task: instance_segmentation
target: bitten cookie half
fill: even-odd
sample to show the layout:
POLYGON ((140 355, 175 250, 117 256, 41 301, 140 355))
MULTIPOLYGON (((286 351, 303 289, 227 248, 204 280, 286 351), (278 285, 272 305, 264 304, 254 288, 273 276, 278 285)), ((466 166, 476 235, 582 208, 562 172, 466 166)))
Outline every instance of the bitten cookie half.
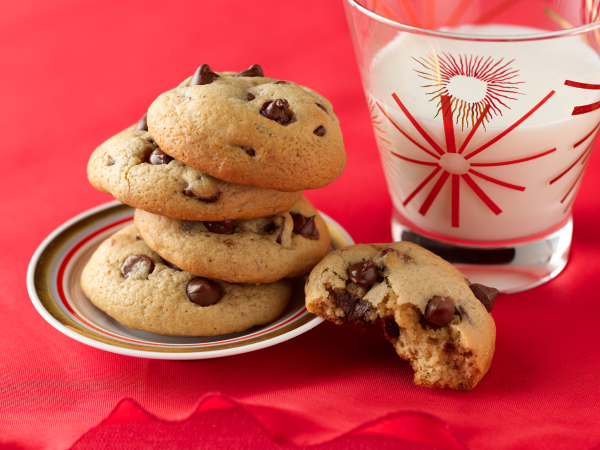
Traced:
POLYGON ((199 276, 221 279, 234 283, 270 283, 283 278, 293 278, 307 274, 328 252, 330 247, 330 237, 326 224, 308 200, 303 197, 289 211, 272 216, 256 219, 213 222, 205 221, 183 221, 136 210, 135 223, 143 238, 153 250, 172 263, 189 272, 199 276))
POLYGON ((253 326, 267 324, 273 321, 283 313, 291 298, 291 284, 284 280, 269 284, 254 285, 232 284, 219 280, 200 278, 181 270, 164 260, 147 246, 134 225, 130 225, 111 236, 101 244, 83 270, 81 284, 84 292, 94 305, 122 324, 130 328, 165 335, 196 336, 212 336, 243 331, 253 326))
POLYGON ((188 220, 207 220, 248 219, 272 215, 287 210, 300 199, 302 192, 284 192, 225 182, 192 168, 162 152, 148 132, 130 127, 105 142, 94 151, 88 163, 88 178, 92 185, 99 190, 110 194, 125 204, 153 213, 188 220))
POLYGON ((472 284, 452 265, 425 249, 409 242, 399 242, 391 244, 356 245, 333 251, 312 270, 305 288, 307 310, 338 324, 348 322, 367 327, 375 326, 381 329, 400 357, 409 361, 415 373, 414 380, 416 384, 432 387, 446 387, 463 390, 471 390, 488 371, 494 353, 496 330, 494 321, 490 313, 498 291, 478 284, 472 284))
POLYGON ((231 72, 212 72, 208 65, 202 65, 194 77, 187 79, 176 88, 160 95, 151 105, 147 114, 147 123, 150 133, 163 151, 188 165, 224 181, 289 192, 323 187, 339 176, 345 167, 346 157, 339 121, 329 101, 316 92, 289 81, 280 81, 263 76, 262 69, 238 74, 231 72))

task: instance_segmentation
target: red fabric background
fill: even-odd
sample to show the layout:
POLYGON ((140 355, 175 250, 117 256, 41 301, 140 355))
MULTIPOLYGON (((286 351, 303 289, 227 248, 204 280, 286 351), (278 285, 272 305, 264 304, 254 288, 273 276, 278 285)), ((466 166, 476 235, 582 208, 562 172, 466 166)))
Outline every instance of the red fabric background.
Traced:
POLYGON ((474 391, 468 393, 420 388, 412 383, 412 370, 377 333, 326 323, 291 341, 257 352, 215 360, 175 362, 130 358, 87 347, 57 332, 38 315, 28 297, 24 281, 28 261, 43 238, 64 221, 89 208, 111 199, 88 185, 85 170, 89 154, 101 142, 137 120, 155 97, 182 80, 204 62, 216 70, 240 70, 259 62, 268 75, 313 87, 331 100, 342 123, 348 154, 347 170, 333 185, 307 194, 316 206, 339 221, 359 243, 389 241, 390 205, 360 83, 341 1, 305 0, 301 2, 224 0, 209 2, 94 1, 56 0, 49 2, 27 0, 5 4, 0 19, 0 121, 2 160, 0 167, 0 447, 9 449, 180 448, 278 448, 296 446, 324 449, 360 448, 453 449, 600 449, 600 363, 597 333, 600 309, 597 279, 600 262, 598 177, 600 173, 599 155, 593 155, 576 204, 573 255, 565 271, 554 281, 530 291, 499 298, 494 313, 498 331, 496 354, 490 371, 474 391))

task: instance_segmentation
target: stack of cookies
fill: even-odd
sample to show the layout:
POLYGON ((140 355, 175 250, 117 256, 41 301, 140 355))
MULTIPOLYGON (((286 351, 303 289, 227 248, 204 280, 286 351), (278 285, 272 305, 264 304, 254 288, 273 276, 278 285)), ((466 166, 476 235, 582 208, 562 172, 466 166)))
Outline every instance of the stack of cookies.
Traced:
POLYGON ((290 278, 306 275, 329 251, 330 239, 326 224, 314 208, 302 195, 302 190, 319 188, 333 181, 343 171, 346 159, 339 123, 329 102, 316 92, 293 83, 264 77, 261 67, 255 64, 246 71, 216 73, 203 64, 190 79, 158 97, 138 124, 114 136, 95 150, 88 164, 88 177, 93 186, 136 208, 135 223, 119 231, 101 244, 83 271, 81 283, 85 293, 94 304, 124 325, 135 329, 169 335, 207 336, 237 332, 273 321, 284 311, 291 297, 290 278))

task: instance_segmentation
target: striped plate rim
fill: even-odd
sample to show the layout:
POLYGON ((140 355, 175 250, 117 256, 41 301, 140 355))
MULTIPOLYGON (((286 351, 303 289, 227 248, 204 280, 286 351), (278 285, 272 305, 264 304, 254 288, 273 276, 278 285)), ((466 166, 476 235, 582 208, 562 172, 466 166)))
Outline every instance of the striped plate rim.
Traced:
MULTIPOLYGON (((98 236, 115 232, 132 221, 134 209, 117 201, 113 201, 82 213, 59 227, 46 238, 35 252, 30 262, 27 275, 27 284, 30 297, 36 309, 47 322, 65 335, 90 346, 115 353, 155 359, 200 359, 222 357, 262 349, 290 339, 311 329, 323 321, 302 307, 287 313, 287 318, 258 330, 252 328, 249 332, 207 342, 171 343, 167 336, 162 343, 160 335, 154 335, 152 340, 123 335, 109 330, 78 311, 65 287, 65 282, 74 263, 81 258, 83 250, 91 245, 99 245, 98 236)), ((332 239, 332 248, 337 249, 354 243, 348 233, 336 222, 327 215, 320 213, 327 225, 332 239)))

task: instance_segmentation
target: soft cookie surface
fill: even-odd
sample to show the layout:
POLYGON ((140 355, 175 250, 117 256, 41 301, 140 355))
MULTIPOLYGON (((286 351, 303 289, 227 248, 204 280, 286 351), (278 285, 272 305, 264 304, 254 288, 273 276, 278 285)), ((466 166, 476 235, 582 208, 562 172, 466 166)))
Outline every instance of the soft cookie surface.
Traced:
POLYGON ((88 177, 93 186, 102 191, 112 195, 125 204, 153 213, 188 220, 206 220, 249 219, 271 215, 287 210, 300 199, 302 192, 284 192, 230 183, 214 178, 162 153, 147 131, 129 128, 109 139, 96 149, 89 160, 88 169, 88 177))
POLYGON ((216 222, 183 221, 136 210, 135 223, 148 245, 163 257, 183 269, 199 276, 222 279, 234 283, 269 283, 284 278, 292 278, 306 274, 328 253, 330 246, 330 237, 325 223, 311 204, 303 197, 289 211, 272 216, 257 219, 216 222))
POLYGON ((228 182, 290 192, 321 187, 331 182, 341 174, 345 166, 346 158, 339 122, 329 101, 314 91, 287 81, 281 81, 261 76, 237 76, 232 72, 220 72, 216 78, 209 77, 206 84, 189 86, 190 79, 185 80, 180 86, 159 96, 149 108, 147 117, 148 129, 163 151, 190 166, 228 182))
POLYGON ((166 335, 197 336, 211 336, 239 332, 254 326, 270 323, 283 313, 291 297, 291 286, 287 280, 269 284, 254 285, 232 284, 223 281, 200 279, 189 273, 172 267, 146 245, 134 225, 130 225, 113 235, 101 244, 83 270, 81 284, 85 294, 96 306, 129 328, 166 335), (207 306, 199 305, 213 302, 207 306))
MULTIPOLYGON (((415 373, 415 383, 424 385, 469 390, 475 386, 488 370, 494 353, 496 331, 494 321, 486 308, 474 294, 475 290, 461 273, 447 262, 417 245, 407 242, 399 242, 391 244, 356 245, 333 251, 313 269, 305 286, 307 310, 338 324, 349 322, 368 327, 379 326, 401 357, 410 361, 415 373)), ((494 293, 487 305, 492 310, 494 293)), ((482 286, 480 290, 491 289, 482 286)))

